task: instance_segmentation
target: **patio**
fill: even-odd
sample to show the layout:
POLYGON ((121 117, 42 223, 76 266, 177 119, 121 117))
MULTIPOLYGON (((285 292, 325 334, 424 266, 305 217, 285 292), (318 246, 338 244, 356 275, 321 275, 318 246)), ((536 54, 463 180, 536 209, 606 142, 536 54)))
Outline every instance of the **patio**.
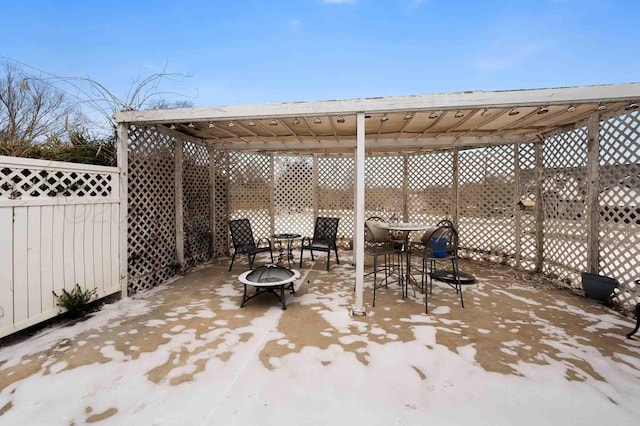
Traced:
POLYGON ((341 252, 342 263, 325 272, 324 257, 314 263, 306 258, 296 294, 288 297, 288 310, 281 310, 276 299, 267 295, 253 300, 240 310, 242 287, 236 277, 247 267, 245 257, 228 273, 228 259, 220 259, 160 287, 104 307, 91 318, 68 326, 55 326, 25 340, 0 349, 0 423, 18 425, 103 423, 107 424, 343 424, 355 422, 370 424, 566 424, 634 424, 639 416, 640 342, 624 338, 634 322, 592 301, 560 289, 542 288, 509 267, 463 260, 461 268, 477 275, 479 283, 465 288, 465 309, 461 308, 454 290, 438 286, 430 300, 430 314, 425 316, 422 295, 402 300, 397 284, 378 293, 375 309, 371 307, 370 279, 365 280, 366 317, 350 317, 344 313, 354 302, 354 268, 347 263, 352 252, 341 252))

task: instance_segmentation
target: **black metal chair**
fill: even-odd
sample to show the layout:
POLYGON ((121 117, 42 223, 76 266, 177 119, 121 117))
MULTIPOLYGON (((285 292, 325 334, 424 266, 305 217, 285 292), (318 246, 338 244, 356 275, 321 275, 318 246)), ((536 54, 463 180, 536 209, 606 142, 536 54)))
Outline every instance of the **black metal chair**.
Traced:
POLYGON ((373 260, 373 271, 364 276, 373 274, 373 306, 375 308, 376 290, 383 286, 387 289, 390 273, 390 265, 391 256, 395 255, 399 252, 392 246, 388 231, 380 228, 376 227, 374 222, 384 222, 384 219, 375 216, 368 218, 365 222, 365 243, 364 250, 365 254, 372 256, 373 260), (385 278, 381 280, 378 286, 377 273, 379 270, 385 271, 385 278), (378 266, 378 256, 384 256, 384 265, 381 270, 378 266))
POLYGON ((339 264, 338 252, 336 243, 339 219, 340 218, 328 217, 317 217, 314 230, 314 234, 312 238, 306 237, 302 238, 300 261, 300 267, 302 267, 302 262, 304 250, 310 250, 312 260, 314 260, 314 251, 327 252, 327 271, 329 270, 330 256, 331 250, 335 251, 336 263, 339 264))
POLYGON ((425 242, 425 247, 423 253, 423 274, 427 274, 429 278, 429 289, 424 291, 425 297, 425 312, 428 313, 428 294, 432 294, 432 286, 434 277, 455 289, 460 296, 461 306, 464 307, 462 288, 458 263, 458 234, 454 227, 449 224, 446 224, 437 228, 431 232, 425 242), (439 274, 437 270, 437 266, 438 262, 451 262, 452 271, 444 271, 439 274))
POLYGON ((252 231, 251 225, 248 218, 229 221, 230 230, 234 251, 229 269, 231 271, 237 254, 247 254, 249 262, 250 269, 253 269, 253 264, 255 257, 258 253, 269 252, 271 259, 271 263, 274 263, 271 241, 267 238, 262 238, 256 244, 252 231), (266 241, 268 246, 258 247, 262 241, 266 241))

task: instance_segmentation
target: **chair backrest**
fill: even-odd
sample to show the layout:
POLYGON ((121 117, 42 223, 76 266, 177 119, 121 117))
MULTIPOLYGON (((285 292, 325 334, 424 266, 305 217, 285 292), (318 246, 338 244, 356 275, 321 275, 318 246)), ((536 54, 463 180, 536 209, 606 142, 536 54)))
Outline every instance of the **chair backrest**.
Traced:
POLYGON ((429 237, 428 242, 428 247, 431 249, 433 257, 457 256, 458 246, 458 234, 453 226, 446 225, 440 226, 433 231, 429 237))
POLYGON ((373 216, 368 218, 365 222, 365 241, 372 243, 380 243, 389 241, 389 234, 388 230, 382 229, 375 226, 375 222, 385 222, 382 218, 377 216, 373 216))
POLYGON ((229 224, 232 241, 233 246, 235 250, 242 250, 248 248, 252 248, 256 247, 255 242, 252 231, 251 225, 249 219, 244 219, 230 220, 229 224))
POLYGON ((329 217, 317 217, 314 230, 313 241, 315 243, 322 243, 329 244, 333 247, 336 241, 338 228, 339 218, 329 217))

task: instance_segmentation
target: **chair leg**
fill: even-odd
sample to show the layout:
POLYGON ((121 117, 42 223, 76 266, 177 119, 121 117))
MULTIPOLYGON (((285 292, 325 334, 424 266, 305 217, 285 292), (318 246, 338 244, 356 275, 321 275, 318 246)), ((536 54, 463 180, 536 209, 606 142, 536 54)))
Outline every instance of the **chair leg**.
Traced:
POLYGON ((300 260, 299 267, 302 268, 303 253, 304 251, 303 247, 301 245, 300 260))
POLYGON ((229 269, 229 271, 231 271, 233 266, 236 254, 235 251, 232 257, 231 263, 229 269))
POLYGON ((376 286, 377 280, 377 257, 374 253, 373 260, 373 302, 372 306, 375 307, 375 302, 376 290, 377 284, 376 286))
POLYGON ((274 251, 270 250, 271 264, 274 264, 273 252, 274 251))
POLYGON ((462 287, 460 280, 459 267, 458 269, 457 259, 454 259, 455 267, 454 272, 459 290, 461 303, 462 308, 464 308, 463 294, 462 287))
POLYGON ((329 271, 330 257, 330 249, 327 253, 327 261, 326 270, 329 271))
POLYGON ((339 264, 338 251, 336 246, 334 249, 336 257, 336 263, 339 264))
POLYGON ((248 258, 250 266, 250 270, 254 269, 253 268, 253 264, 255 257, 255 255, 252 256, 248 254, 248 258))

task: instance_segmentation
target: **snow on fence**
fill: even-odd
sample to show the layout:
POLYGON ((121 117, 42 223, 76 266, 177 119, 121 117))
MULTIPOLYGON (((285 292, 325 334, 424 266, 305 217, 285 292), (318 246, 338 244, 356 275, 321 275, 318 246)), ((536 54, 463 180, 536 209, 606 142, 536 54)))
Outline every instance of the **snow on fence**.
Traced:
POLYGON ((77 284, 83 289, 96 289, 98 298, 103 297, 120 291, 118 272, 119 192, 117 168, 0 156, 0 338, 55 316, 61 312, 53 293, 60 294, 63 289, 72 290, 77 284))

